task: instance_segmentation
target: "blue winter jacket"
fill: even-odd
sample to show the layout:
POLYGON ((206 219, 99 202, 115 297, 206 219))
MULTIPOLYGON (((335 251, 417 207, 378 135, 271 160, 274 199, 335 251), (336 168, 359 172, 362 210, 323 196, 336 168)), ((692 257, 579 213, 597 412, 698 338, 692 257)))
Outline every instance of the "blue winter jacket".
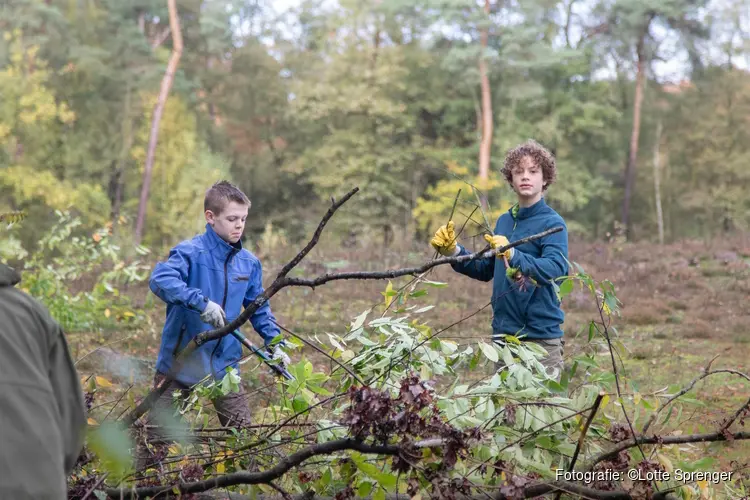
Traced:
MULTIPOLYGON (((504 261, 500 258, 479 259, 467 263, 453 264, 453 270, 478 280, 489 281, 494 278, 492 295, 493 311, 492 329, 493 337, 502 334, 525 335, 525 338, 546 339, 563 337, 561 326, 564 320, 564 315, 551 282, 568 274, 568 233, 564 220, 542 199, 531 207, 518 208, 514 218, 512 209, 500 216, 495 227, 494 234, 506 236, 512 242, 557 226, 563 226, 563 231, 515 247, 515 254, 508 264, 520 270, 522 274, 536 281, 536 285, 529 281, 525 291, 506 275, 504 261)), ((464 247, 458 255, 471 254, 464 247)))
MULTIPOLYGON (((228 323, 238 317, 243 309, 263 291, 261 263, 253 254, 242 247, 241 242, 231 245, 216 234, 211 226, 206 224, 206 232, 179 244, 171 250, 167 261, 158 263, 153 270, 149 283, 151 291, 168 304, 156 369, 164 374, 170 370, 177 351, 185 347, 196 335, 214 327, 201 321, 200 315, 210 300, 220 305, 225 312, 228 323)), ((186 361, 176 380, 191 386, 211 373, 217 379, 223 378, 227 367, 238 368, 238 362, 242 355, 242 346, 233 336, 229 335, 200 346, 186 361)), ((280 333, 268 301, 249 318, 253 326, 267 344, 280 333)))

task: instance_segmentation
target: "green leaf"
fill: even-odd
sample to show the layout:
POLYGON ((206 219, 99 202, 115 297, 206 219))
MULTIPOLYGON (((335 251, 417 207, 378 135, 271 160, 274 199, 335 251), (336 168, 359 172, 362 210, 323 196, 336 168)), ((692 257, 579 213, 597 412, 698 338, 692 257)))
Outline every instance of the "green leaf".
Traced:
POLYGON ((417 298, 428 294, 427 290, 421 289, 409 293, 409 296, 413 298, 417 298))
POLYGON ((545 379, 543 383, 551 392, 560 393, 564 393, 566 388, 556 381, 552 379, 545 379))
POLYGON ((572 292, 574 283, 573 284, 573 279, 569 278, 568 278, 562 282, 559 288, 560 298, 562 299, 563 298, 572 292))
POLYGON ((436 288, 443 288, 448 287, 448 284, 443 282, 439 282, 427 280, 424 280, 423 283, 429 286, 436 288))
POLYGON ((596 327, 594 321, 591 321, 589 325, 588 338, 588 342, 591 342, 596 332, 596 327))
POLYGON ((417 314, 422 313, 430 310, 434 308, 436 306, 432 305, 431 305, 418 309, 413 313, 417 314))
POLYGON ((352 331, 356 330, 361 327, 362 327, 367 316, 371 311, 371 309, 368 309, 368 310, 359 315, 352 324, 350 330, 352 331))
POLYGON ((393 290, 392 282, 389 279, 385 292, 381 292, 381 293, 385 298, 385 308, 389 308, 391 301, 392 303, 392 298, 397 292, 393 290))
POLYGON ((361 497, 366 497, 369 495, 373 488, 374 484, 368 481, 364 482, 362 482, 359 486, 358 491, 358 495, 361 497))
POLYGON ((384 489, 382 488, 378 488, 372 496, 372 500, 385 500, 386 498, 386 493, 384 489))
POLYGON ((397 477, 392 474, 381 472, 375 465, 359 460, 354 460, 357 468, 371 478, 376 480, 379 485, 387 489, 394 489, 397 483, 397 477))
POLYGON ((482 341, 480 341, 479 346, 483 354, 491 361, 496 363, 499 359, 497 350, 493 347, 482 341))
POLYGON ((91 432, 88 440, 92 450, 100 460, 105 471, 109 472, 111 477, 119 479, 125 476, 132 470, 133 464, 132 456, 129 451, 132 447, 131 439, 127 431, 116 423, 109 422, 105 422, 91 432))

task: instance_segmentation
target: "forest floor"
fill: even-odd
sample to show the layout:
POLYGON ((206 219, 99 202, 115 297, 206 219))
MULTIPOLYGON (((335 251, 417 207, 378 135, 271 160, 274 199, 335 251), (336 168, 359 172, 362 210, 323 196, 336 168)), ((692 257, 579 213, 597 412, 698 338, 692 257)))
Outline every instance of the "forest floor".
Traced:
MULTIPOLYGON (((613 323, 626 350, 622 374, 633 383, 622 388, 627 395, 636 390, 644 397, 673 385, 684 386, 700 375, 708 363, 716 357, 710 368, 750 372, 750 238, 718 241, 709 245, 695 240, 665 245, 621 243, 571 243, 570 260, 578 263, 596 279, 612 281, 622 305, 621 314, 613 323)), ((384 281, 336 281, 313 290, 306 288, 285 288, 270 303, 279 323, 299 334, 310 336, 327 332, 344 333, 347 325, 359 314, 372 307, 382 311, 384 281)), ((130 382, 112 358, 136 360, 142 375, 136 382, 138 396, 145 393, 158 349, 164 306, 158 303, 147 309, 151 321, 138 331, 68 334, 75 360, 104 345, 77 365, 83 378, 93 373, 116 382, 101 397, 103 403, 109 390, 114 401, 119 390, 130 382)), ((463 343, 489 338, 490 308, 461 321, 489 303, 492 284, 475 281, 444 267, 433 270, 428 279, 449 283, 446 288, 429 288, 429 295, 419 298, 421 304, 437 306, 421 318, 437 329, 458 322, 440 337, 463 343)), ((690 394, 705 405, 687 406, 679 416, 678 433, 712 432, 750 397, 750 382, 728 374, 719 374, 698 382, 690 394)), ((419 252, 348 249, 327 250, 316 247, 299 267, 300 274, 311 278, 328 271, 367 270, 371 271, 415 265, 432 258, 429 249, 419 252)), ((564 299, 566 360, 580 353, 588 335, 579 333, 598 314, 590 296, 577 290, 564 299)), ((735 442, 681 447, 691 457, 712 456, 719 460, 707 470, 727 469, 732 461, 750 458, 750 442, 735 442)), ((264 264, 264 283, 268 284, 295 249, 289 248, 279 251, 277 260, 261 256, 264 264)), ((330 361, 306 347, 301 354, 312 360, 318 370, 327 370, 330 361)), ((128 291, 137 305, 149 304, 147 287, 141 285, 128 291)), ((252 384, 272 382, 272 375, 261 369, 247 376, 252 384)), ((243 330, 257 346, 261 341, 248 324, 243 330)), ((113 415, 125 410, 125 400, 113 415)), ((394 281, 394 288, 406 282, 394 281)), ((467 379, 478 376, 467 372, 467 379)), ((635 426, 643 426, 643 418, 635 426)))

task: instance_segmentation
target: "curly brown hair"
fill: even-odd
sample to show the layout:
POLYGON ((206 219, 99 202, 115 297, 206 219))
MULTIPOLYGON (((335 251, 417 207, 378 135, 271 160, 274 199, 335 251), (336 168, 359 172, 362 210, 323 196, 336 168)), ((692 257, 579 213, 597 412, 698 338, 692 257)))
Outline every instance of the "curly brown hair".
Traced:
POLYGON ((550 151, 534 140, 530 139, 508 151, 505 158, 503 167, 501 171, 508 183, 512 185, 512 173, 513 169, 519 166, 524 157, 529 157, 537 166, 541 167, 544 181, 543 188, 544 192, 556 179, 556 161, 554 156, 550 151))

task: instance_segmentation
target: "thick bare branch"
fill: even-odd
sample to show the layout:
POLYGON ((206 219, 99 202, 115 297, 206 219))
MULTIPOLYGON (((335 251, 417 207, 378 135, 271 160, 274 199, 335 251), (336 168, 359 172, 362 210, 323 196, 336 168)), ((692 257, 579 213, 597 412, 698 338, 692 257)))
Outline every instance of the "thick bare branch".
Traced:
POLYGON ((622 451, 639 445, 648 444, 658 444, 663 445, 693 443, 750 439, 750 432, 739 432, 727 435, 720 431, 712 433, 698 434, 675 436, 640 436, 636 439, 630 439, 619 443, 613 448, 597 456, 588 464, 584 470, 590 471, 598 463, 616 457, 622 451))
POLYGON ((203 492, 216 488, 220 488, 242 484, 266 484, 281 477, 293 468, 314 456, 331 454, 339 451, 352 450, 367 454, 386 455, 398 455, 401 451, 400 446, 388 445, 371 445, 355 439, 340 439, 311 446, 286 457, 281 460, 272 468, 259 472, 253 472, 241 471, 198 482, 183 483, 173 486, 142 487, 129 490, 125 489, 111 488, 106 490, 107 495, 114 498, 141 498, 167 495, 171 492, 178 491, 182 494, 203 492))
POLYGON ((392 279, 403 276, 421 274, 434 267, 441 265, 467 262, 478 259, 490 258, 509 249, 544 237, 557 232, 562 231, 563 227, 555 227, 542 232, 510 243, 510 244, 496 250, 483 249, 482 251, 467 255, 455 257, 442 257, 426 263, 418 267, 406 268, 377 272, 353 272, 326 274, 314 279, 292 278, 286 278, 285 285, 315 287, 334 280, 371 280, 392 279))
POLYGON ((322 219, 308 244, 287 264, 282 269, 277 276, 277 280, 286 276, 310 251, 318 242, 320 236, 325 226, 337 210, 355 194, 358 192, 359 188, 355 187, 342 198, 338 201, 332 200, 333 202, 331 206, 322 219))
MULTIPOLYGON (((250 472, 244 471, 227 474, 202 481, 165 486, 145 487, 131 489, 109 488, 105 490, 108 497, 126 499, 152 497, 166 498, 180 494, 205 492, 212 489, 244 484, 267 484, 281 477, 289 471, 314 456, 325 455, 341 451, 352 450, 367 454, 386 456, 394 456, 407 452, 404 448, 394 445, 371 445, 358 440, 346 438, 311 446, 282 459, 272 468, 259 472, 250 472)), ((564 481, 553 481, 546 483, 542 482, 528 486, 524 491, 524 498, 533 498, 550 492, 561 491, 575 494, 588 498, 607 500, 630 500, 631 496, 625 492, 595 490, 578 484, 564 481)), ((428 440, 422 443, 416 443, 417 447, 441 446, 443 440, 428 440)), ((499 500, 507 498, 504 494, 498 493, 491 498, 499 500)), ((472 497, 461 497, 467 499, 476 500, 487 497, 483 495, 472 497)), ((308 495, 305 498, 315 498, 308 495)))

